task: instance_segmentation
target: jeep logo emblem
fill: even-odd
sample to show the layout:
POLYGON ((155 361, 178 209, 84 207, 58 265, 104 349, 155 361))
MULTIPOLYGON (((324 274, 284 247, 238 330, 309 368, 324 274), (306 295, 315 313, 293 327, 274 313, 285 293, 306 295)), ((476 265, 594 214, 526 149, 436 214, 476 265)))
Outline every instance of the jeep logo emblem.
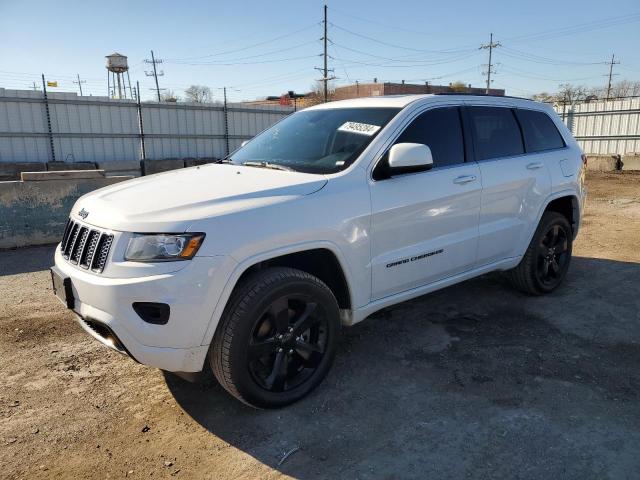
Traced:
POLYGON ((86 219, 89 214, 90 213, 82 208, 78 214, 83 220, 86 219))

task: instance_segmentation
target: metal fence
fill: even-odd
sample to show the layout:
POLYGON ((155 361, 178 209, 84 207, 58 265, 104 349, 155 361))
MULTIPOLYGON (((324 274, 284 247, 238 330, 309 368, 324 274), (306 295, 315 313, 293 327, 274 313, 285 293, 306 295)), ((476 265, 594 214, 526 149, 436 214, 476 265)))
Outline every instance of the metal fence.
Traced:
MULTIPOLYGON (((213 104, 138 102, 131 100, 115 100, 104 97, 79 97, 74 93, 50 93, 45 97, 42 92, 0 89, 0 162, 90 161, 97 162, 128 160, 197 157, 220 158, 236 148, 242 141, 250 138, 290 113, 293 108, 277 106, 248 106, 241 104, 213 104)), ((640 152, 640 97, 613 100, 603 100, 572 104, 556 104, 555 108, 587 154, 627 154, 640 152)))
POLYGON ((45 96, 39 91, 12 90, 0 88, 0 162, 90 161, 97 162, 128 160, 197 157, 219 158, 238 147, 242 141, 250 138, 292 112, 292 108, 276 106, 246 106, 242 104, 213 104, 138 102, 131 100, 115 100, 104 97, 79 97, 73 93, 49 93, 45 96))
POLYGON ((554 108, 572 132, 585 153, 590 154, 622 155, 640 152, 640 97, 631 97, 612 100, 599 100, 573 104, 555 104, 554 108))

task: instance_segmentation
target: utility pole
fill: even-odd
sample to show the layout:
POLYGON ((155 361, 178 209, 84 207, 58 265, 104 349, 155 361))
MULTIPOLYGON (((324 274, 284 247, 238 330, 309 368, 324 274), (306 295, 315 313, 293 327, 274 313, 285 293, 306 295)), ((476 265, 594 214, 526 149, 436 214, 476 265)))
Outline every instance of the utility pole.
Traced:
POLYGON ((323 55, 324 59, 323 82, 324 86, 324 103, 328 102, 328 58, 327 60, 328 51, 327 53, 328 48, 327 25, 327 6, 325 3, 324 8, 324 33, 323 37, 324 53, 323 55))
POLYGON ((613 74, 613 66, 620 63, 620 61, 615 61, 615 54, 612 54, 612 57, 610 62, 608 62, 610 67, 608 78, 608 82, 606 98, 608 100, 610 99, 610 95, 612 84, 612 77, 618 74, 613 74))
POLYGON ((74 84, 78 84, 80 93, 80 96, 83 96, 82 88, 82 84, 87 82, 85 81, 87 80, 81 80, 79 76, 79 74, 77 74, 77 81, 73 81, 74 84))
POLYGON ((51 118, 48 98, 47 91, 47 84, 44 74, 42 74, 43 97, 45 108, 47 126, 50 148, 51 155, 51 159, 54 163, 56 160, 55 152, 54 139, 52 129, 51 118))
POLYGON ((224 109, 224 126, 225 146, 226 156, 230 155, 229 138, 228 118, 227 97, 227 88, 223 86, 224 109))
POLYGON ((163 76, 164 72, 162 71, 158 73, 156 66, 158 64, 163 63, 163 59, 155 59, 153 50, 151 50, 151 60, 145 59, 144 62, 148 64, 152 64, 153 68, 152 72, 145 72, 145 76, 153 76, 155 80, 158 103, 161 101, 159 84, 158 81, 158 76, 163 76))
POLYGON ((37 88, 35 80, 33 83, 33 90, 36 91, 37 91, 37 88))
POLYGON ((324 18, 323 22, 324 34, 322 38, 324 47, 322 56, 323 56, 323 68, 315 67, 315 69, 321 71, 323 75, 321 80, 323 85, 323 99, 325 103, 329 101, 328 82, 336 78, 335 76, 329 77, 329 72, 332 72, 334 70, 328 68, 328 31, 327 24, 328 26, 327 15, 327 5, 324 5, 324 18))
POLYGON ((496 73, 492 71, 493 66, 492 61, 492 51, 493 49, 501 46, 500 42, 493 42, 493 35, 491 32, 490 37, 490 42, 487 44, 480 45, 480 49, 488 49, 489 51, 487 74, 486 89, 486 94, 490 94, 491 73, 496 73))

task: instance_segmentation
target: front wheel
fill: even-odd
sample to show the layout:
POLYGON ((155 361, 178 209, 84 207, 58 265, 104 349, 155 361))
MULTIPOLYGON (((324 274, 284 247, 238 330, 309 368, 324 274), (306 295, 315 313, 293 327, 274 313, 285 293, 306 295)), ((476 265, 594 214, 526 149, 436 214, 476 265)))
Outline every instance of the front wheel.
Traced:
POLYGON ((568 270, 572 253, 573 232, 566 217, 556 212, 545 212, 526 252, 519 265, 509 272, 513 284, 523 292, 535 295, 539 295, 551 292, 561 284, 568 270))
POLYGON ((259 271, 247 278, 233 294, 217 328, 210 350, 210 363, 216 378, 227 391, 245 403, 258 408, 274 408, 287 405, 304 397, 322 381, 329 369, 334 358, 340 331, 339 307, 331 290, 319 279, 305 272, 291 268, 277 267, 259 271))

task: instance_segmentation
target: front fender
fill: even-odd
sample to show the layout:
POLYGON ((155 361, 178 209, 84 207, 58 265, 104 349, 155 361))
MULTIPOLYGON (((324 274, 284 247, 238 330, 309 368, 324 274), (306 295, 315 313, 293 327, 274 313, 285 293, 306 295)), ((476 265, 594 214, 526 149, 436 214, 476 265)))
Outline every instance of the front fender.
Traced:
POLYGON ((225 308, 239 280, 246 271, 253 266, 259 263, 289 254, 318 249, 325 249, 334 254, 342 270, 346 280, 352 305, 354 300, 352 287, 353 283, 353 275, 343 253, 337 244, 329 241, 315 241, 311 242, 304 242, 279 248, 264 252, 251 256, 236 264, 235 268, 229 276, 225 286, 220 295, 216 306, 212 314, 207 328, 201 342, 202 346, 210 344, 217 328, 225 308))

